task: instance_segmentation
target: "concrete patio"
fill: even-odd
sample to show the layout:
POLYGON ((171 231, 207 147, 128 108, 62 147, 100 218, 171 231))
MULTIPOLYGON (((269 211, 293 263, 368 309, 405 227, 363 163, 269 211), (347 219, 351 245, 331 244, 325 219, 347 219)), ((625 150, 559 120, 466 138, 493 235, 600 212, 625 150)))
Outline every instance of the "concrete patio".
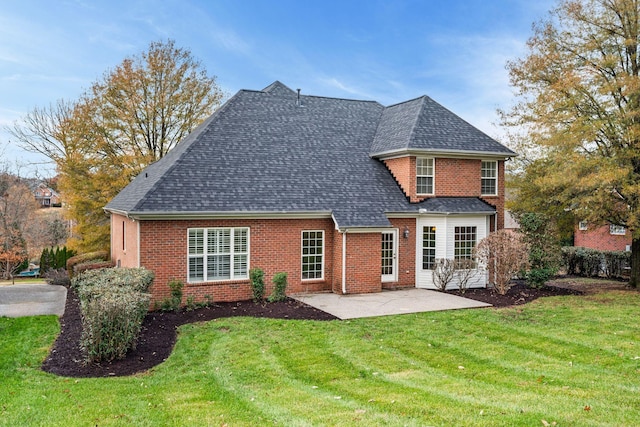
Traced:
POLYGON ((485 307, 491 307, 489 304, 437 291, 414 288, 409 289, 397 290, 366 294, 341 295, 330 293, 324 293, 297 295, 291 297, 311 306, 331 314, 341 319, 349 319, 424 312, 485 307))

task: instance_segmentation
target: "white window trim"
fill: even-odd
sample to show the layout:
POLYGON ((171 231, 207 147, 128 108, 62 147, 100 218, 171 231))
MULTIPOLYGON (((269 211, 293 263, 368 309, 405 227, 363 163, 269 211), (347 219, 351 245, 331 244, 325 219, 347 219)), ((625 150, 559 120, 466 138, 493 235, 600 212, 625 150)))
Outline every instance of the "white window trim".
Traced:
POLYGON ((498 179, 499 173, 499 166, 498 161, 494 160, 481 160, 481 196, 497 196, 498 194, 498 187, 499 183, 498 179), (484 177, 482 174, 482 163, 488 163, 490 162, 495 164, 495 170, 496 174, 495 178, 488 177, 484 177), (495 180, 495 192, 493 193, 482 193, 482 180, 485 179, 491 179, 495 180))
POLYGON ((626 235, 626 227, 622 226, 615 225, 611 223, 609 229, 610 227, 609 233, 612 235, 626 235))
POLYGON ((324 230, 302 230, 300 236, 301 236, 300 245, 301 251, 300 255, 301 277, 300 275, 302 281, 315 281, 324 280, 325 264, 325 234, 324 230), (303 252, 304 233, 310 233, 312 232, 321 233, 322 237, 322 249, 321 272, 321 276, 312 278, 303 278, 303 259, 305 256, 303 252))
POLYGON ((578 225, 578 227, 580 231, 584 231, 588 230, 588 222, 586 221, 580 221, 578 225))
POLYGON ((416 188, 416 194, 419 196, 424 196, 435 195, 435 190, 436 182, 435 178, 436 174, 436 161, 434 157, 427 157, 421 156, 416 158, 416 168, 415 166, 416 174, 415 182, 416 188), (419 193, 418 188, 417 181, 419 177, 432 177, 432 191, 429 193, 419 193), (418 175, 418 159, 425 160, 432 160, 432 175, 418 175))
POLYGON ((187 229, 187 283, 194 284, 213 282, 224 282, 241 280, 245 280, 249 279, 250 261, 250 227, 194 227, 187 229), (226 279, 208 279, 208 275, 206 257, 208 256, 207 251, 207 234, 209 230, 224 230, 226 229, 231 230, 230 237, 230 278, 226 279), (238 229, 247 231, 247 263, 246 276, 236 277, 233 261, 235 253, 234 241, 235 239, 235 230, 239 230, 238 229), (189 235, 192 230, 203 230, 203 254, 195 254, 193 255, 189 253, 189 235), (203 258, 203 280, 191 280, 189 269, 189 258, 203 258))

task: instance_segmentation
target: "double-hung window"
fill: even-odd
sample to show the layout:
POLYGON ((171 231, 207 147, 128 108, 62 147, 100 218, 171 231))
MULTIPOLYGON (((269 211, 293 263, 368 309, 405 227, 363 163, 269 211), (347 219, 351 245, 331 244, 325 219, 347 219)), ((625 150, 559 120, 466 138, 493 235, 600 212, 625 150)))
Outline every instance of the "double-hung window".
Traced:
POLYGON ((302 280, 315 279, 323 279, 324 253, 324 231, 320 230, 315 231, 302 231, 302 260, 301 258, 302 276, 302 280))
POLYGON ((434 158, 422 158, 418 157, 416 160, 416 190, 417 194, 426 195, 430 195, 434 194, 434 158))
POLYGON ((613 235, 625 235, 626 233, 626 228, 623 226, 618 225, 610 224, 610 234, 613 235))
POLYGON ((497 161, 481 161, 481 195, 493 196, 497 195, 497 174, 498 170, 497 161))
POLYGON ((475 226, 468 226, 464 227, 455 227, 454 232, 454 260, 473 259, 473 250, 476 245, 476 241, 477 231, 475 226))
POLYGON ((243 227, 241 228, 194 228, 188 230, 188 282, 195 282, 243 279, 248 279, 249 257, 249 228, 243 227))

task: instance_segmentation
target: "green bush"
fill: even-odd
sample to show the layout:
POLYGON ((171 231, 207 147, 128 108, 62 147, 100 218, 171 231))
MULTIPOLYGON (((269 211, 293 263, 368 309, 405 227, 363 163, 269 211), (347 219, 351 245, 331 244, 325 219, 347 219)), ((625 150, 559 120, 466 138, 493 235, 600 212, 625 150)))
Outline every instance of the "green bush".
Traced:
POLYGON ((564 267, 566 268, 567 274, 594 277, 603 274, 609 278, 622 278, 625 274, 627 269, 630 265, 631 256, 631 252, 615 251, 601 251, 593 249, 580 247, 562 247, 562 256, 564 267))
POLYGON ((136 341, 149 306, 150 294, 119 288, 101 286, 99 297, 81 299, 82 321, 82 332, 80 346, 84 354, 86 363, 110 361, 124 357, 129 349, 135 349, 136 341))
POLYGON ((47 283, 51 285, 55 285, 68 286, 70 285, 70 280, 66 269, 62 268, 56 269, 50 269, 46 272, 44 276, 47 283))
POLYGON ((120 287, 140 292, 147 292, 152 284, 154 277, 152 272, 144 268, 106 268, 99 270, 88 270, 73 278, 71 282, 73 288, 80 292, 80 289, 88 289, 101 285, 115 287, 120 287))
POLYGON ((525 278, 528 286, 535 287, 542 287, 549 279, 555 275, 561 262, 559 251, 560 248, 554 236, 554 229, 553 222, 545 215, 537 213, 524 213, 517 216, 520 226, 519 230, 522 234, 525 242, 529 248, 529 270, 525 273, 525 278))
MULTIPOLYGON (((180 308, 182 301, 184 284, 180 281, 174 279, 169 282, 169 286, 171 290, 171 297, 163 299, 160 303, 156 303, 155 307, 163 311, 176 311, 180 308)), ((191 301, 195 304, 195 300, 191 301)))
POLYGON ((76 255, 68 259, 66 263, 66 267, 70 278, 74 278, 73 277, 75 273, 74 267, 78 264, 85 263, 91 261, 103 261, 108 260, 109 256, 106 251, 97 251, 88 253, 76 255))
POLYGON ((143 268, 107 268, 98 270, 89 270, 72 278, 72 286, 76 291, 79 298, 82 315, 82 333, 80 345, 87 363, 107 361, 124 357, 127 351, 134 348, 142 323, 149 307, 150 294, 146 292, 150 287, 153 281, 153 273, 143 268))
POLYGON ((46 274, 50 270, 55 270, 65 268, 68 260, 75 255, 75 251, 67 249, 65 245, 61 249, 60 247, 52 248, 47 248, 43 249, 40 259, 40 271, 41 275, 46 274))
POLYGON ((264 272, 261 268, 257 268, 252 268, 249 272, 250 279, 253 298, 254 302, 263 302, 265 293, 264 272))
POLYGON ((273 278, 274 288, 272 294, 268 297, 269 302, 273 302, 282 301, 286 299, 287 276, 287 272, 280 272, 275 274, 273 278))

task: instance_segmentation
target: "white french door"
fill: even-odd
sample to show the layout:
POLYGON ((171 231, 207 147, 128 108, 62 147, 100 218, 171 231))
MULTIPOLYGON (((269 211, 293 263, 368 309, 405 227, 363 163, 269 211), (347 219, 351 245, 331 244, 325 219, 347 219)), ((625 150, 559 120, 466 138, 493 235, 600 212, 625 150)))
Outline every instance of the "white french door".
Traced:
POLYGON ((382 282, 393 282, 397 281, 397 266, 398 262, 397 257, 397 250, 398 230, 387 231, 381 233, 381 278, 382 282))

